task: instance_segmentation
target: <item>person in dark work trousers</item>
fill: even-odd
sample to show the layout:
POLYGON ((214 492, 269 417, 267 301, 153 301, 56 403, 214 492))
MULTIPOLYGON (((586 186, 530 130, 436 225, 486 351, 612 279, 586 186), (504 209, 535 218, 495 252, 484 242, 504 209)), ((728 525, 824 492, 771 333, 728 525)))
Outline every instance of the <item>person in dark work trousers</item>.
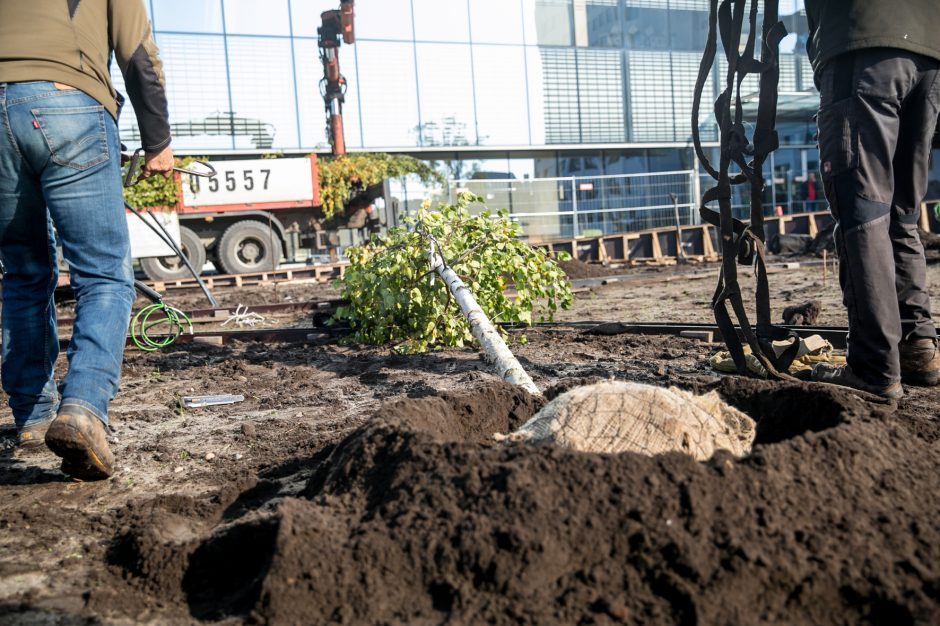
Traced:
POLYGON ((840 263, 840 282, 849 321, 847 365, 818 364, 811 373, 814 380, 851 387, 894 400, 903 396, 902 384, 932 386, 940 382, 940 357, 935 326, 931 318, 924 251, 916 229, 921 205, 926 190, 931 144, 940 108, 940 3, 936 0, 907 0, 898 3, 881 0, 806 0, 805 6, 809 25, 808 51, 821 100, 817 120, 821 175, 827 200, 837 222, 836 241, 840 263))
POLYGON ((43 442, 61 458, 63 472, 80 479, 102 479, 113 474, 113 457, 107 442, 108 405, 118 389, 125 339, 134 292, 129 239, 123 203, 117 118, 123 99, 111 85, 109 69, 113 53, 135 109, 146 154, 143 175, 169 174, 173 165, 163 72, 142 0, 0 0, 0 254, 4 263, 2 325, 2 386, 8 395, 21 446, 41 446, 43 442), (69 368, 58 389, 53 376, 59 349, 53 295, 58 276, 53 225, 70 268, 71 285, 76 297, 75 325, 68 351, 69 368))

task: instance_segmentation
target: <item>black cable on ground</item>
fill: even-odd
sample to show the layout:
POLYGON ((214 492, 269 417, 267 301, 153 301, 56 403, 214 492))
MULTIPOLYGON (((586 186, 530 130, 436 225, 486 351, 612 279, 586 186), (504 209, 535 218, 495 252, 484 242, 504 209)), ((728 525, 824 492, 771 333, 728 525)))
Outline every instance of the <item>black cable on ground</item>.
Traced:
POLYGON ((125 207, 132 212, 146 224, 163 242, 167 244, 180 259, 191 273, 208 300, 212 307, 218 307, 219 305, 195 269, 180 248, 173 240, 171 236, 162 223, 155 219, 151 220, 147 220, 142 213, 125 201, 125 207))

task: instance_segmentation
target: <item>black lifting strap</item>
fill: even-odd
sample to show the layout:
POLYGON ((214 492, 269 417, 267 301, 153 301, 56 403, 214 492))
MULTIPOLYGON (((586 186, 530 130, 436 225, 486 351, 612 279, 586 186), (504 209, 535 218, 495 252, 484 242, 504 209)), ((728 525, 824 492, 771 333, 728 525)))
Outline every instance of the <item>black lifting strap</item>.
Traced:
POLYGON ((778 18, 777 0, 763 0, 764 8, 760 62, 754 56, 757 28, 758 0, 716 0, 710 0, 709 26, 706 45, 695 88, 691 120, 694 148, 703 167, 717 182, 716 186, 707 190, 703 196, 700 214, 704 220, 719 229, 722 255, 722 266, 712 304, 717 323, 739 373, 748 374, 744 348, 728 308, 729 303, 745 340, 770 377, 781 379, 793 379, 786 373, 799 348, 799 339, 795 332, 772 325, 765 257, 764 216, 762 202, 764 160, 779 145, 775 125, 779 75, 778 48, 787 31, 778 18), (716 169, 702 150, 698 121, 703 89, 715 61, 719 33, 727 63, 726 85, 713 106, 720 134, 720 163, 716 169), (741 83, 752 72, 760 75, 758 110, 751 143, 744 128, 741 83), (738 281, 738 263, 756 265, 756 330, 751 328, 744 306, 738 281), (731 209, 732 185, 750 183, 750 223, 733 218, 731 209), (748 1, 750 5, 748 37, 742 52, 740 46, 748 1), (778 356, 771 343, 780 340, 791 340, 790 345, 778 356), (719 212, 704 206, 713 201, 718 201, 719 212), (728 173, 732 163, 740 170, 733 177, 728 173))

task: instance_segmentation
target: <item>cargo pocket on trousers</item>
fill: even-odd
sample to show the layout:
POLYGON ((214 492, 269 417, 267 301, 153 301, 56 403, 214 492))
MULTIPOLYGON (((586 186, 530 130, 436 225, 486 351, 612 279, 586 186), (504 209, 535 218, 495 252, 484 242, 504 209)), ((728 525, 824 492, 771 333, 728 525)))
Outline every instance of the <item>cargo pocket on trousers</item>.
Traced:
POLYGON ((830 176, 834 176, 858 166, 858 138, 857 125, 853 123, 853 108, 854 98, 850 97, 832 103, 820 108, 816 116, 817 130, 817 138, 820 156, 820 169, 824 180, 830 176))
POLYGON ((53 161, 60 165, 79 170, 84 170, 108 160, 109 154, 103 106, 99 105, 92 106, 52 108, 36 108, 31 110, 34 120, 34 125, 41 130, 53 161))
POLYGON ((858 138, 857 125, 853 123, 853 97, 848 97, 821 107, 816 115, 817 139, 820 157, 820 169, 825 195, 835 216, 839 218, 837 195, 834 183, 836 177, 858 167, 858 138))

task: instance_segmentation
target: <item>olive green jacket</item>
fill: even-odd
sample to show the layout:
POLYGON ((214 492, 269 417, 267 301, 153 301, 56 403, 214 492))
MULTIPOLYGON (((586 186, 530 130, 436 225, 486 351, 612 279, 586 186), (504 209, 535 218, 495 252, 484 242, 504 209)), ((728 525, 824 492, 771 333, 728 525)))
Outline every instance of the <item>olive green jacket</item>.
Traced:
POLYGON ((808 54, 814 69, 817 73, 826 62, 842 53, 861 49, 885 47, 902 49, 940 59, 940 0, 805 0, 805 6, 809 27, 808 54))
POLYGON ((171 143, 163 70, 142 0, 0 0, 0 82, 52 81, 65 84, 81 90, 97 100, 117 119, 123 99, 111 83, 109 69, 112 51, 125 80, 125 84, 136 114, 144 148, 153 153, 171 143))

